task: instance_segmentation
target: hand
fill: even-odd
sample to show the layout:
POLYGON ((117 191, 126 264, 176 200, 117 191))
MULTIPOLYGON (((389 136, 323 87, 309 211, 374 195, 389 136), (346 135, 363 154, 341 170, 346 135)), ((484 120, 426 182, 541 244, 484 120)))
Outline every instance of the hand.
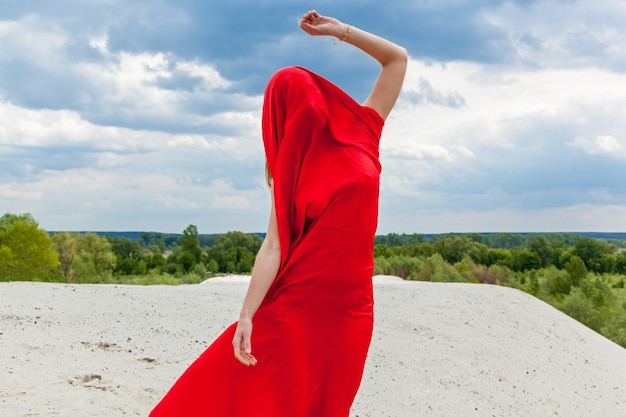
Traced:
POLYGON ((313 10, 306 13, 301 19, 300 24, 301 29, 310 35, 315 36, 320 36, 324 35, 338 37, 342 36, 345 29, 343 24, 339 21, 337 19, 320 15, 317 11, 313 10))
POLYGON ((255 366, 258 360, 251 354, 252 350, 251 345, 252 323, 252 319, 239 319, 232 343, 233 343, 234 355, 241 363, 247 366, 255 366))

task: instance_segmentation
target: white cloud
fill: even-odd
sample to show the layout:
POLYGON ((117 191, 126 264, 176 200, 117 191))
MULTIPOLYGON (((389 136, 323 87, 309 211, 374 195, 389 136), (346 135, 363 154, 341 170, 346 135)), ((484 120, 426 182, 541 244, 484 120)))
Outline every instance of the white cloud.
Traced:
POLYGON ((230 196, 217 195, 213 197, 210 207, 213 209, 226 210, 235 210, 248 209, 251 207, 251 203, 249 199, 245 196, 236 195, 230 196))
POLYGON ((223 79, 217 70, 212 66, 195 61, 193 62, 187 62, 183 61, 175 64, 176 69, 192 76, 202 78, 204 86, 211 90, 215 89, 226 88, 232 85, 230 81, 223 79))
MULTIPOLYGON (((154 34, 154 28, 137 28, 137 44, 120 43, 134 19, 145 23, 173 20, 179 30, 193 23, 185 4, 138 6, 117 2, 114 10, 128 10, 128 20, 119 26, 105 17, 76 25, 77 16, 89 16, 90 10, 58 12, 63 18, 29 15, 0 23, 0 197, 5 211, 30 212, 47 228, 179 231, 192 222, 207 232, 233 230, 262 231, 266 223, 268 196, 263 181, 263 152, 260 127, 262 96, 242 93, 243 84, 258 79, 275 65, 289 61, 328 67, 324 71, 354 75, 355 80, 332 79, 339 85, 363 86, 368 67, 353 68, 363 54, 347 47, 330 48, 328 39, 310 40, 291 30, 249 40, 251 49, 239 55, 212 48, 210 53, 198 53, 200 46, 170 44, 154 34), (242 68, 261 68, 242 81, 242 68), (315 48, 315 42, 326 46, 302 55, 303 48, 315 48), (221 74, 216 62, 234 72, 221 74)), ((494 7, 471 8, 463 18, 492 25, 476 42, 505 42, 498 50, 513 48, 514 54, 492 63, 411 59, 401 99, 387 122, 382 143, 381 232, 536 230, 623 230, 626 200, 620 180, 626 175, 626 123, 623 110, 626 99, 626 3, 620 0, 538 1, 525 3, 505 1, 494 7)), ((430 40, 419 38, 406 46, 425 55, 427 50, 418 45, 430 40)), ((475 44, 474 49, 489 48, 488 44, 475 44)))
POLYGON ((64 58, 57 53, 68 42, 68 33, 58 25, 35 15, 27 15, 17 21, 0 21, 0 44, 2 48, 2 54, 0 54, 0 62, 19 60, 30 61, 39 66, 56 66, 62 63, 64 58))
POLYGON ((159 202, 163 204, 165 209, 173 209, 198 210, 204 208, 205 204, 201 202, 195 200, 182 197, 176 197, 159 193, 155 195, 154 200, 159 202))
MULTIPOLYGON (((538 125, 548 122, 569 124, 573 130, 582 133, 610 128, 620 132, 626 130, 624 122, 618 113, 626 99, 626 75, 598 69, 562 70, 509 70, 496 65, 483 65, 464 63, 429 64, 411 59, 404 88, 409 89, 422 78, 427 80, 436 88, 448 88, 458 92, 465 98, 466 106, 462 108, 451 108, 421 103, 417 105, 401 99, 386 126, 382 146, 390 157, 412 154, 422 158, 426 155, 449 162, 458 160, 447 156, 453 154, 459 157, 480 156, 479 149, 485 146, 518 148, 536 144, 537 139, 518 135, 520 128, 530 129, 533 124, 538 125)), ((616 146, 610 144, 613 139, 603 139, 605 146, 616 146)))
POLYGON ((143 149, 156 149, 163 145, 168 138, 185 138, 187 135, 173 135, 161 132, 143 131, 111 126, 101 126, 85 121, 76 111, 62 110, 33 110, 14 105, 8 102, 0 101, 0 144, 23 147, 63 147, 70 148, 76 145, 86 146, 95 150, 108 150, 122 152, 135 151, 143 149))
POLYGON ((10 101, 39 102, 38 106, 58 108, 59 105, 82 112, 108 124, 141 124, 146 125, 167 123, 182 131, 185 127, 200 126, 210 126, 217 121, 232 120, 234 112, 256 110, 260 100, 243 95, 226 92, 234 84, 222 76, 212 64, 195 59, 188 60, 177 57, 173 52, 144 52, 110 51, 108 43, 108 36, 97 33, 75 34, 57 24, 35 15, 28 15, 14 21, 0 21, 0 63, 12 68, 5 77, 15 73, 20 77, 3 82, 12 84, 11 93, 17 99, 10 101), (85 50, 78 54, 71 52, 76 42, 85 42, 84 49, 92 49, 91 53, 85 50), (46 90, 32 91, 31 84, 40 86, 46 90), (174 82, 166 88, 162 84, 168 81, 174 82), (179 84, 178 80, 187 80, 187 85, 179 84), (214 106, 209 113, 206 109, 207 105, 214 106), (90 41, 84 41, 81 36, 89 37, 90 41), (24 83, 24 88, 18 88, 19 83, 24 83), (210 117, 223 112, 218 118, 210 117))
POLYGON ((37 190, 33 191, 29 191, 23 190, 19 184, 15 183, 7 183, 3 184, 0 184, 0 195, 3 199, 20 200, 26 201, 31 200, 41 200, 43 197, 43 193, 37 190))
MULTIPOLYGON (((436 105, 425 101, 414 103, 402 98, 386 124, 381 144, 383 171, 381 193, 381 216, 402 217, 408 225, 412 216, 419 218, 437 217, 444 224, 443 212, 469 221, 470 217, 463 212, 471 213, 478 230, 509 230, 481 212, 501 213, 502 223, 517 224, 512 216, 502 217, 506 211, 536 204, 558 207, 589 204, 602 200, 608 203, 626 201, 626 196, 616 192, 621 188, 611 179, 626 174, 624 167, 607 177, 606 170, 610 161, 624 156, 624 143, 617 138, 626 136, 626 123, 621 110, 626 100, 626 74, 594 68, 568 69, 512 69, 501 66, 460 62, 436 63, 410 60, 405 89, 410 89, 424 78, 435 90, 456 92, 465 99, 465 106, 456 108, 436 105), (572 151, 576 147, 601 159, 580 161, 572 151)), ((613 218, 615 228, 624 223, 623 219, 613 218)), ((381 220, 381 226, 395 224, 393 220, 381 220)), ((450 221, 459 227, 448 230, 461 230, 461 223, 450 221)))
POLYGON ((219 178, 208 184, 191 181, 181 181, 174 175, 134 172, 123 169, 110 170, 94 167, 59 171, 46 171, 18 183, 7 183, 0 185, 0 196, 3 201, 3 211, 16 213, 29 212, 48 230, 151 230, 171 232, 180 232, 189 224, 195 224, 205 233, 224 232, 231 230, 264 230, 269 209, 268 192, 260 180, 255 188, 244 190, 236 189, 229 178, 219 178))
POLYGON ((626 6, 622 0, 581 0, 573 1, 551 0, 543 0, 521 5, 510 1, 503 2, 501 6, 484 10, 484 17, 492 24, 507 34, 519 60, 530 67, 557 68, 601 66, 626 69, 626 32, 622 23, 626 17, 626 6))
POLYGON ((616 157, 626 157, 625 149, 622 145, 619 140, 612 136, 608 135, 597 136, 595 139, 589 139, 581 137, 577 138, 570 142, 568 142, 568 145, 579 148, 585 152, 594 155, 604 154, 616 157))

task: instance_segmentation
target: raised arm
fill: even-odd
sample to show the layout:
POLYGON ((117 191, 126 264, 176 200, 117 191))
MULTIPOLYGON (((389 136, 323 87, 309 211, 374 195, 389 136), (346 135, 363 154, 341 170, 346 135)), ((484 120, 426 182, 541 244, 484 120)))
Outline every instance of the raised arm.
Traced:
POLYGON ((382 68, 369 96, 363 104, 374 109, 385 119, 391 111, 399 95, 405 75, 408 57, 405 49, 387 40, 350 25, 341 22, 335 18, 323 16, 315 11, 310 11, 303 16, 299 26, 307 33, 313 36, 333 36, 340 40, 351 44, 360 49, 375 59, 381 64, 382 68))

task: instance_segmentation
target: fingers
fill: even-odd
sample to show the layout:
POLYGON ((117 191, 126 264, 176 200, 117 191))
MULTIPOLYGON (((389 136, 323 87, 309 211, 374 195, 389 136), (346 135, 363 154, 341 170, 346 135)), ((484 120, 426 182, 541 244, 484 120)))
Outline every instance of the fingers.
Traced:
POLYGON ((303 15, 301 21, 306 23, 313 24, 320 16, 318 12, 314 10, 312 10, 303 15))
POLYGON ((246 351, 242 345, 234 347, 234 355, 243 365, 248 366, 255 366, 257 363, 257 359, 252 355, 250 351, 246 351))
POLYGON ((235 336, 233 340, 233 349, 235 358, 240 361, 243 365, 250 366, 255 366, 258 360, 251 354, 252 350, 249 336, 245 337, 243 333, 236 331, 235 336))
POLYGON ((246 354, 251 354, 252 349, 251 347, 251 343, 249 338, 244 338, 243 341, 243 349, 246 354))
POLYGON ((311 26, 315 25, 316 21, 321 17, 317 11, 313 10, 311 10, 302 16, 300 23, 300 26, 304 29, 307 25, 311 26))
POLYGON ((243 350, 241 350, 238 355, 236 355, 237 359, 243 364, 247 366, 255 366, 257 363, 257 359, 250 353, 248 353, 243 350))

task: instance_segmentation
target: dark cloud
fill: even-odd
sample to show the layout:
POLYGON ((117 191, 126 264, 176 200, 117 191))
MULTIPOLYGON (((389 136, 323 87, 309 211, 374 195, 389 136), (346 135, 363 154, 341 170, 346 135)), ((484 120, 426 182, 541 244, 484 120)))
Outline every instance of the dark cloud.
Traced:
MULTIPOLYGON (((265 84, 273 72, 284 66, 301 65, 317 71, 338 84, 359 101, 366 97, 376 75, 377 64, 360 52, 349 50, 342 45, 331 49, 329 39, 310 39, 297 28, 299 16, 309 7, 290 0, 209 2, 198 0, 127 0, 123 1, 35 0, 25 2, 10 0, 3 3, 6 18, 18 19, 27 15, 37 15, 64 30, 68 40, 56 53, 69 63, 101 63, 106 61, 99 50, 90 44, 93 37, 107 35, 109 50, 114 53, 165 53, 174 60, 198 61, 213 64, 223 77, 236 83, 231 91, 255 96, 263 93, 265 84), (291 44, 284 43, 287 34, 293 37, 291 44)), ((472 1, 468 0, 416 2, 412 0, 372 1, 349 0, 340 3, 326 0, 315 3, 321 12, 332 15, 405 45, 412 57, 439 61, 462 60, 487 63, 498 63, 516 59, 508 34, 485 19, 485 10, 508 3, 503 0, 472 1)), ((17 104, 35 108, 65 108, 77 110, 94 122, 115 124, 117 116, 122 126, 135 127, 146 120, 127 114, 125 118, 100 99, 105 92, 81 75, 36 63, 16 60, 4 63, 0 69, 0 89, 17 104)), ((196 88, 199 79, 180 73, 169 79, 160 79, 158 85, 164 88, 190 92, 196 88)), ((461 106, 463 102, 460 96, 435 97, 432 92, 409 98, 415 101, 434 101, 444 105, 461 106)), ((596 50, 593 35, 572 35, 571 43, 582 49, 596 50)), ((541 47, 541 40, 529 30, 521 39, 532 49, 541 47)), ((212 113, 213 105, 210 98, 205 106, 200 106, 193 98, 186 109, 212 113)), ((519 7, 528 8, 537 2, 531 1, 516 1, 519 7)))
POLYGON ((34 65, 30 62, 17 60, 0 66, 0 91, 15 104, 29 108, 66 109, 81 109, 84 101, 93 89, 89 84, 67 72, 59 72, 34 65))
POLYGON ((542 50, 544 47, 544 40, 537 36, 531 32, 525 32, 519 39, 521 43, 534 50, 542 50))
MULTIPOLYGON (((111 21, 107 28, 109 46, 113 52, 154 52, 169 51, 184 59, 201 59, 207 62, 215 62, 219 71, 229 79, 246 80, 242 85, 248 88, 247 93, 258 93, 273 71, 283 66, 298 64, 299 53, 277 50, 281 38, 288 34, 299 34, 296 21, 307 8, 288 0, 259 2, 236 1, 222 2, 206 2, 195 0, 180 0, 156 3, 151 1, 119 2, 115 7, 117 11, 108 10, 111 21)), ((475 2, 432 2, 426 7, 415 1, 364 2, 353 0, 340 3, 324 1, 317 3, 321 12, 333 15, 405 45, 413 57, 440 60, 469 60, 483 62, 500 62, 512 53, 505 34, 498 28, 491 26, 482 16, 482 10, 487 7, 502 4, 502 0, 475 2)), ((334 62, 326 60, 323 55, 316 58, 325 61, 325 68, 330 78, 343 76, 334 62)), ((356 72, 345 78, 350 81, 362 79, 363 75, 356 72)))
POLYGON ((7 146, 0 146, 0 166, 2 166, 0 173, 4 180, 10 179, 17 180, 30 178, 34 175, 38 175, 45 171, 52 170, 69 170, 94 166, 97 160, 97 156, 92 150, 87 147, 37 147, 7 146))

